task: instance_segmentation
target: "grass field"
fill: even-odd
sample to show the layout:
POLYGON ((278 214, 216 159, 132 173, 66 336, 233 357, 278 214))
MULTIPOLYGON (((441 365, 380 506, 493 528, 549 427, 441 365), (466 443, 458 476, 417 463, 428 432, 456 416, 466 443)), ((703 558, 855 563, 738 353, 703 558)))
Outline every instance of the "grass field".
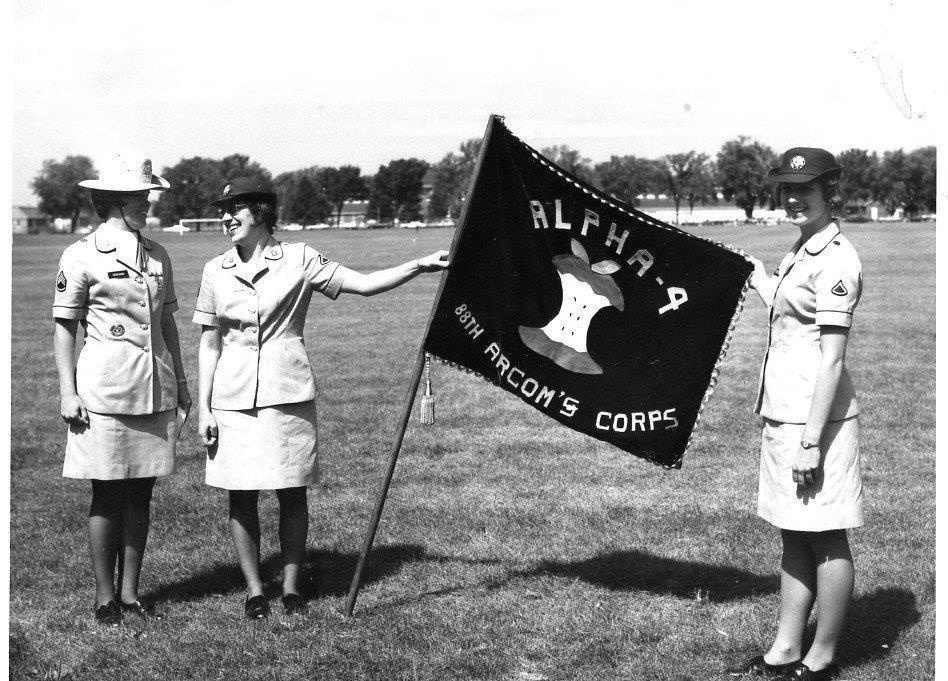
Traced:
MULTIPOLYGON (((309 615, 287 620, 276 603, 270 620, 251 624, 242 618, 242 584, 226 529, 226 493, 203 485, 203 453, 192 421, 185 431, 178 474, 159 481, 153 505, 151 537, 143 574, 143 596, 167 614, 161 621, 104 631, 92 623, 93 582, 85 542, 89 484, 60 478, 64 438, 52 352, 50 308, 58 258, 70 237, 15 237, 13 249, 10 678, 135 679, 714 679, 731 659, 767 646, 777 624, 779 533, 755 516, 759 425, 751 410, 767 333, 764 307, 750 298, 735 334, 720 381, 680 471, 667 471, 566 429, 480 379, 439 365, 434 368, 438 421, 426 428, 411 420, 355 618, 340 614, 438 278, 428 275, 386 295, 313 301, 306 341, 318 376, 322 481, 310 489, 309 615)), ((933 679, 935 616, 935 286, 934 225, 928 224, 851 225, 846 229, 862 258, 866 282, 847 353, 862 407, 867 526, 851 533, 857 571, 856 595, 841 653, 845 679, 933 679)), ((363 271, 412 258, 450 244, 451 230, 285 233, 286 240, 307 240, 328 255, 363 271)), ((203 262, 227 246, 218 234, 158 235, 172 255, 181 307, 178 318, 189 377, 196 378, 198 328, 189 322, 203 262)), ((771 269, 795 237, 790 227, 717 227, 694 231, 761 256, 771 269)), ((263 548, 272 597, 279 596, 275 498, 262 497, 263 548)))

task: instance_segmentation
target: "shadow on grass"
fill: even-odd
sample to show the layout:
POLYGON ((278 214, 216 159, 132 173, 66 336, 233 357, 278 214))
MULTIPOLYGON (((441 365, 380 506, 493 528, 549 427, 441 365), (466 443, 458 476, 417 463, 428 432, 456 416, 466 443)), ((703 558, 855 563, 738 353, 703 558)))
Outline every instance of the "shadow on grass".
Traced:
MULTIPOLYGON (((896 641, 903 631, 909 628, 920 620, 921 615, 917 607, 916 596, 909 590, 897 587, 886 587, 857 597, 852 604, 840 645, 841 661, 847 665, 859 665, 883 658, 890 653, 896 641)), ((813 624, 808 632, 812 637, 813 624)))
MULTIPOLYGON (((233 563, 224 565, 219 564, 179 581, 161 584, 143 596, 153 603, 196 600, 214 595, 242 592, 246 586, 234 556, 233 563)), ((341 596, 347 594, 360 554, 318 549, 308 551, 305 560, 301 590, 306 596, 312 598, 341 596)), ((447 557, 428 554, 422 546, 413 544, 396 544, 375 547, 370 555, 363 576, 362 585, 373 583, 398 572, 403 564, 422 560, 441 561, 447 557)), ((277 552, 261 563, 261 571, 265 584, 265 594, 269 599, 280 594, 279 576, 281 569, 281 557, 277 552)))
POLYGON ((776 592, 780 582, 776 575, 760 575, 734 567, 667 558, 636 550, 603 553, 585 560, 568 562, 543 561, 538 568, 524 575, 552 574, 581 580, 614 590, 629 591, 646 591, 659 594, 668 594, 683 598, 706 597, 713 601, 727 601, 776 592))

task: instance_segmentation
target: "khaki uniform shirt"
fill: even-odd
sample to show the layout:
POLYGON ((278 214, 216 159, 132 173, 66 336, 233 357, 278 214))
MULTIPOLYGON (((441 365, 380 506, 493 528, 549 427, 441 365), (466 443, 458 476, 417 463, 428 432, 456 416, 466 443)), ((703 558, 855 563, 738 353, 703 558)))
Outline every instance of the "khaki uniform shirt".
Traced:
POLYGON ((239 410, 311 400, 316 396, 315 380, 303 340, 303 327, 313 289, 334 300, 339 294, 348 270, 304 243, 283 243, 271 237, 257 266, 241 262, 235 246, 205 264, 193 321, 202 325, 219 327, 222 340, 221 354, 214 375, 211 405, 214 409, 239 410))
MULTIPOLYGON (((769 419, 786 423, 804 424, 808 417, 821 359, 820 326, 851 327, 853 314, 862 292, 862 267, 854 248, 835 223, 830 223, 804 243, 798 250, 789 252, 782 260, 776 273, 777 285, 770 311, 770 329, 768 347, 760 377, 756 412, 769 419)), ((844 365, 828 420, 832 421, 844 419, 858 414, 858 406, 850 374, 844 365)))
POLYGON ((87 409, 97 413, 142 415, 174 409, 177 402, 177 388, 173 362, 165 343, 161 328, 161 315, 173 313, 178 308, 169 256, 161 245, 141 237, 147 264, 142 270, 137 262, 138 242, 135 234, 100 226, 96 231, 68 247, 63 254, 56 282, 53 310, 54 318, 81 320, 85 333, 85 341, 78 359, 76 373, 77 392, 87 409))

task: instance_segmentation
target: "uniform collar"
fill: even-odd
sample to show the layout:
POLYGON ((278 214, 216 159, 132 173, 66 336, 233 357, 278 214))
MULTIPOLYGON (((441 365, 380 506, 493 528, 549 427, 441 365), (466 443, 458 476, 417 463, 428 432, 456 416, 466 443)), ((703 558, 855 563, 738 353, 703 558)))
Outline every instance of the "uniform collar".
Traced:
MULTIPOLYGON (((251 284, 261 275, 268 271, 269 267, 267 263, 258 261, 256 267, 248 263, 244 263, 239 257, 236 245, 224 253, 221 263, 221 268, 227 270, 233 269, 233 274, 251 284)), ((282 243, 271 236, 263 250, 264 261, 276 261, 283 258, 283 252, 282 243)))
MULTIPOLYGON (((138 235, 133 232, 124 232, 101 226, 94 233, 94 242, 97 250, 101 253, 115 253, 115 259, 136 272, 142 273, 138 261, 138 235)), ((142 246, 148 251, 152 250, 154 244, 145 238, 141 237, 142 246)))
MULTIPOLYGON (((265 260, 280 260, 283 256, 283 247, 282 243, 271 236, 263 251, 265 260)), ((222 269, 230 269, 243 264, 238 254, 236 245, 225 251, 221 264, 222 269)))
POLYGON ((803 247, 809 255, 818 255, 829 243, 833 239, 840 233, 839 227, 835 222, 831 222, 819 231, 810 237, 805 243, 803 247))

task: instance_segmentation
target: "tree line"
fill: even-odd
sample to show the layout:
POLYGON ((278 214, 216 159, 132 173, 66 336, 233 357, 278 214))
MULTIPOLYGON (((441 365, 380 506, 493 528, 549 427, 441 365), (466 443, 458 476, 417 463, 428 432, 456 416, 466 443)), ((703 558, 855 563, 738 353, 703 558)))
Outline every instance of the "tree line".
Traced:
MULTIPOLYGON (((197 156, 185 159, 161 171, 175 190, 162 193, 154 211, 163 224, 173 224, 182 218, 216 217, 210 205, 228 179, 240 176, 256 177, 272 183, 278 196, 282 223, 316 224, 334 219, 338 225, 345 201, 368 200, 367 217, 382 222, 457 218, 480 150, 481 139, 468 139, 433 165, 416 158, 397 159, 379 167, 374 175, 362 175, 359 166, 314 166, 271 176, 269 171, 242 153, 215 159, 197 156), (422 205, 428 178, 427 206, 422 205)), ((681 209, 727 201, 744 210, 749 220, 757 206, 774 208, 773 186, 766 180, 769 169, 779 164, 779 156, 768 146, 744 135, 724 143, 715 157, 694 150, 651 158, 615 155, 597 164, 566 145, 547 147, 540 152, 563 169, 633 206, 640 205, 640 196, 664 194, 672 200, 677 216, 681 209)), ((935 212, 936 147, 928 146, 907 152, 901 149, 879 154, 854 148, 836 154, 842 169, 839 203, 875 202, 891 213, 899 207, 908 215, 935 212)), ((76 182, 94 176, 93 163, 87 156, 75 155, 61 161, 47 160, 31 183, 42 211, 55 217, 71 217, 73 231, 87 202, 76 182)))

